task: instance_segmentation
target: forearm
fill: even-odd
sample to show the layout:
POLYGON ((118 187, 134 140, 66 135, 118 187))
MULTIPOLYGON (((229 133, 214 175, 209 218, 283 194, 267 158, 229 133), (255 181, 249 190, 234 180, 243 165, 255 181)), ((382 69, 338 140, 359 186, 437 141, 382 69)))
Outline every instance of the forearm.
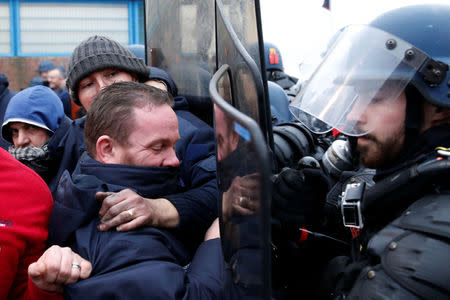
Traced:
POLYGON ((148 201, 149 205, 154 207, 155 214, 159 217, 151 219, 150 224, 146 225, 163 228, 174 228, 178 226, 180 222, 180 216, 177 209, 168 199, 162 198, 156 199, 145 199, 148 201))
POLYGON ((179 220, 177 228, 181 231, 187 230, 191 232, 201 231, 202 236, 207 228, 211 225, 212 221, 216 218, 218 213, 217 200, 217 191, 216 180, 214 179, 201 186, 182 193, 171 195, 166 197, 173 205, 176 209, 179 216, 179 220))

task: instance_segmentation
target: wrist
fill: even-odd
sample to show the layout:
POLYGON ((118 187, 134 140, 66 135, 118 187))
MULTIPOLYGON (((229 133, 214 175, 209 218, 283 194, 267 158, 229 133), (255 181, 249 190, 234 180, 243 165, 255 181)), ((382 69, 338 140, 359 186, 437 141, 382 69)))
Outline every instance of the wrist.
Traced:
POLYGON ((153 218, 152 226, 164 228, 176 228, 179 224, 179 215, 177 210, 173 204, 168 200, 164 198, 159 198, 155 199, 147 199, 149 202, 151 207, 155 214, 155 218, 153 218))

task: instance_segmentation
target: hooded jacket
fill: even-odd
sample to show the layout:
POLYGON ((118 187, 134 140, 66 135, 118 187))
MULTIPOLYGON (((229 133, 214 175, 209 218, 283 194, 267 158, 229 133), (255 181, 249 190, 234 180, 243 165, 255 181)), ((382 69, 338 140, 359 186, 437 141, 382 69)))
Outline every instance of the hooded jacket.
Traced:
MULTIPOLYGON (((0 124, 3 124, 4 115, 9 101, 16 93, 8 89, 9 83, 7 76, 4 74, 0 73, 0 124)), ((8 151, 8 147, 12 144, 4 140, 1 136, 0 138, 0 147, 8 151)))
MULTIPOLYGON (((84 144, 83 131, 75 130, 76 126, 73 121, 64 115, 63 106, 57 96, 50 88, 42 86, 36 86, 24 90, 15 96, 13 100, 8 107, 4 118, 6 122, 20 121, 38 126, 47 130, 51 133, 50 139, 47 141, 49 153, 48 162, 47 160, 48 170, 44 174, 40 174, 48 185, 53 196, 59 179, 65 169, 71 173, 74 169, 79 157, 84 149, 84 144), (53 99, 49 98, 51 95, 53 99)), ((2 134, 7 139, 11 139, 10 133, 6 130, 6 124, 4 124, 2 134)))
POLYGON ((168 167, 142 167, 99 163, 85 153, 81 158, 71 178, 65 171, 58 188, 49 228, 49 239, 60 245, 68 245, 83 257, 91 261, 93 268, 90 278, 65 287, 65 299, 105 299, 113 297, 117 299, 216 299, 220 296, 223 271, 223 259, 218 238, 203 243, 189 266, 184 268, 192 258, 183 245, 170 231, 148 227, 126 232, 108 231, 103 233, 97 229, 99 204, 94 196, 97 191, 109 191, 116 192, 128 187, 145 197, 153 198, 162 196, 166 192, 176 192, 180 189, 177 169, 168 167))

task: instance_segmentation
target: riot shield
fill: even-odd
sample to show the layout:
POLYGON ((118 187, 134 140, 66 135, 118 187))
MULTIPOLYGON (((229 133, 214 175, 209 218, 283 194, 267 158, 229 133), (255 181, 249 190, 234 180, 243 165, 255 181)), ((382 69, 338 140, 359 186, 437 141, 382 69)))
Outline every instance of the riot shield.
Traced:
POLYGON ((272 147, 273 144, 270 107, 267 96, 267 84, 265 78, 265 72, 261 72, 264 68, 264 61, 260 54, 263 47, 262 36, 259 22, 259 1, 226 1, 216 0, 216 20, 217 66, 219 67, 225 64, 229 65, 230 71, 231 88, 235 96, 231 105, 241 112, 250 117, 258 123, 263 133, 267 143, 272 147))
POLYGON ((226 285, 227 299, 269 299, 271 294, 270 215, 270 197, 271 193, 269 148, 273 143, 270 112, 265 81, 264 60, 259 53, 263 53, 259 0, 227 0, 223 1, 203 0, 145 0, 147 64, 165 69, 173 77, 178 86, 179 94, 188 98, 190 110, 201 118, 207 120, 213 116, 210 95, 215 104, 215 125, 218 147, 218 168, 217 173, 220 192, 220 205, 221 233, 224 252, 230 272, 226 285), (210 83, 210 78, 220 65, 230 65, 226 70, 216 73, 210 83))
POLYGON ((210 92, 214 105, 215 124, 217 143, 219 202, 222 246, 228 273, 226 277, 225 288, 225 299, 270 299, 271 293, 271 262, 270 239, 270 202, 271 189, 270 170, 268 148, 261 131, 255 120, 236 109, 230 103, 240 103, 231 86, 231 68, 227 65, 223 65, 213 77, 210 84, 210 92))
POLYGON ((221 66, 210 82, 210 92, 214 105, 214 112, 217 147, 219 198, 221 234, 224 256, 230 272, 225 289, 228 299, 269 299, 271 295, 270 209, 271 190, 269 150, 267 143, 271 136, 267 115, 264 88, 259 65, 248 53, 244 44, 250 46, 258 42, 258 38, 242 30, 250 28, 249 23, 254 23, 255 7, 252 1, 225 6, 221 1, 216 0, 216 22, 217 64, 221 66), (230 20, 235 15, 232 10, 237 8, 244 17, 240 18, 234 17, 234 22, 240 22, 240 33, 235 32, 230 20), (242 20, 247 20, 246 26, 242 25, 242 20))
POLYGON ((215 51, 214 12, 214 2, 210 0, 145 0, 146 60, 148 65, 160 68, 168 72, 173 78, 178 88, 178 94, 187 98, 190 111, 208 123, 212 125, 212 103, 209 98, 208 85, 213 73, 216 69, 215 51))

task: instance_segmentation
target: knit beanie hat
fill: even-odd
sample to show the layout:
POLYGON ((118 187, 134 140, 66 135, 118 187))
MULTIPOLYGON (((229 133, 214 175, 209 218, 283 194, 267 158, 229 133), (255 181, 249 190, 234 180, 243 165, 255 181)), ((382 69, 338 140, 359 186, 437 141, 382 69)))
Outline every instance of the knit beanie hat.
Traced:
POLYGON ((36 126, 45 129, 51 133, 53 133, 59 126, 61 121, 65 115, 61 99, 56 94, 53 90, 45 86, 39 85, 27 88, 21 91, 11 98, 6 109, 2 126, 2 135, 5 140, 12 142, 12 137, 8 124, 12 122, 20 122, 36 126))
POLYGON ((131 52, 119 43, 106 37, 97 35, 89 38, 80 43, 73 51, 69 61, 67 77, 67 88, 71 91, 73 100, 77 105, 81 105, 78 95, 78 83, 91 73, 109 68, 117 68, 133 75, 137 75, 140 81, 145 81, 149 75, 149 71, 142 60, 133 55, 131 52))

